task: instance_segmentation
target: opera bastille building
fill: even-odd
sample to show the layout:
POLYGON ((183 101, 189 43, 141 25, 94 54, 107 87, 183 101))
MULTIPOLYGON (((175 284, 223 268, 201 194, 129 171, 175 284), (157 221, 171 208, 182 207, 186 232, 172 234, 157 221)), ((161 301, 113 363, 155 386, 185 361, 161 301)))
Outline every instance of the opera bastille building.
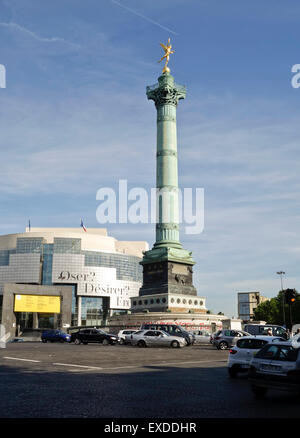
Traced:
POLYGON ((131 306, 130 298, 138 295, 142 282, 142 267, 139 263, 143 255, 143 251, 148 251, 148 244, 144 242, 120 241, 107 235, 106 229, 90 228, 86 232, 81 228, 32 228, 24 233, 4 235, 0 236, 0 317, 7 333, 14 336, 27 328, 86 326, 105 325, 106 320, 115 313, 125 313, 131 306))

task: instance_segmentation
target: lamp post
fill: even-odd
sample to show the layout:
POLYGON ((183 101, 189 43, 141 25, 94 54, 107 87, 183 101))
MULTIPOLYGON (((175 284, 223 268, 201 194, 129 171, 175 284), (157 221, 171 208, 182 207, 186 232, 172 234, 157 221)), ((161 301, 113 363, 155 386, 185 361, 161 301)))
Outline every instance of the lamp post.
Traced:
MULTIPOLYGON (((283 317, 283 322, 284 326, 286 325, 285 320, 285 297, 284 292, 282 295, 283 317)), ((282 275, 286 274, 285 273, 284 271, 278 271, 277 274, 280 275, 281 281, 281 291, 283 292, 283 286, 282 275)))

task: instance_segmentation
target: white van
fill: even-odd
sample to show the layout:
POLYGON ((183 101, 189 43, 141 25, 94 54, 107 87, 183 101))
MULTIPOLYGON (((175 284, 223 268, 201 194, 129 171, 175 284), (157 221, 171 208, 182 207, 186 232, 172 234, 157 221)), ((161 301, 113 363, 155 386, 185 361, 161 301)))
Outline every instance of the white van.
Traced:
POLYGON ((289 339, 289 335, 287 331, 284 327, 277 325, 267 324, 263 325, 259 324, 245 324, 244 326, 244 330, 252 335, 268 335, 268 330, 272 329, 272 335, 275 336, 279 336, 285 339, 289 339))

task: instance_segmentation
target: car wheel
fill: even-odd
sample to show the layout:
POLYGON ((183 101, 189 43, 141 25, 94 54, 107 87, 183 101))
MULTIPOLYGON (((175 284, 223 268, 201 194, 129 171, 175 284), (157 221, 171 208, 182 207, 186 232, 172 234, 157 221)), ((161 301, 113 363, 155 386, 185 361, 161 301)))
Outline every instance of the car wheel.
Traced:
POLYGON ((121 338, 119 342, 120 345, 124 345, 125 343, 124 339, 121 338))
POLYGON ((64 343, 64 339, 60 339, 60 343, 64 343))
POLYGON ((146 345, 145 341, 141 340, 139 340, 137 344, 138 347, 141 348, 145 348, 146 346, 146 345))
POLYGON ((78 345, 82 343, 81 342, 77 337, 74 342, 77 346, 78 345))
POLYGON ((46 339, 42 339, 43 344, 44 343, 47 343, 47 340, 46 339))
POLYGON ((224 341, 221 341, 218 346, 219 349, 222 350, 226 350, 228 348, 228 344, 224 341))
POLYGON ((228 372, 230 377, 232 378, 236 378, 238 373, 238 369, 235 367, 230 367, 232 368, 228 368, 228 372))
POLYGON ((252 385, 251 388, 254 395, 256 399, 263 399, 267 392, 267 388, 261 387, 254 385, 252 385))
POLYGON ((109 344, 109 340, 107 339, 103 339, 102 344, 104 345, 108 345, 109 344))
POLYGON ((180 346, 178 341, 172 341, 171 343, 171 347, 174 348, 179 348, 180 346))
POLYGON ((85 345, 87 345, 89 343, 85 341, 85 342, 82 343, 85 345))

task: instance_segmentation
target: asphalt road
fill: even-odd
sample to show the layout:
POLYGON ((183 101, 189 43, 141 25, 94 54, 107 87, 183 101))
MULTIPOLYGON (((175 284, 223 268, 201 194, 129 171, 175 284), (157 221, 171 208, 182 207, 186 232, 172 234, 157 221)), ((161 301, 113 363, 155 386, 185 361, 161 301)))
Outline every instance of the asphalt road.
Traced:
POLYGON ((228 377, 226 365, 228 351, 220 351, 210 346, 195 346, 178 349, 160 348, 151 348, 141 349, 129 346, 104 346, 96 344, 83 345, 65 344, 19 343, 7 345, 7 349, 0 349, 0 418, 190 418, 298 418, 300 402, 296 395, 277 391, 270 391, 264 401, 255 401, 245 374, 233 380, 228 377))

